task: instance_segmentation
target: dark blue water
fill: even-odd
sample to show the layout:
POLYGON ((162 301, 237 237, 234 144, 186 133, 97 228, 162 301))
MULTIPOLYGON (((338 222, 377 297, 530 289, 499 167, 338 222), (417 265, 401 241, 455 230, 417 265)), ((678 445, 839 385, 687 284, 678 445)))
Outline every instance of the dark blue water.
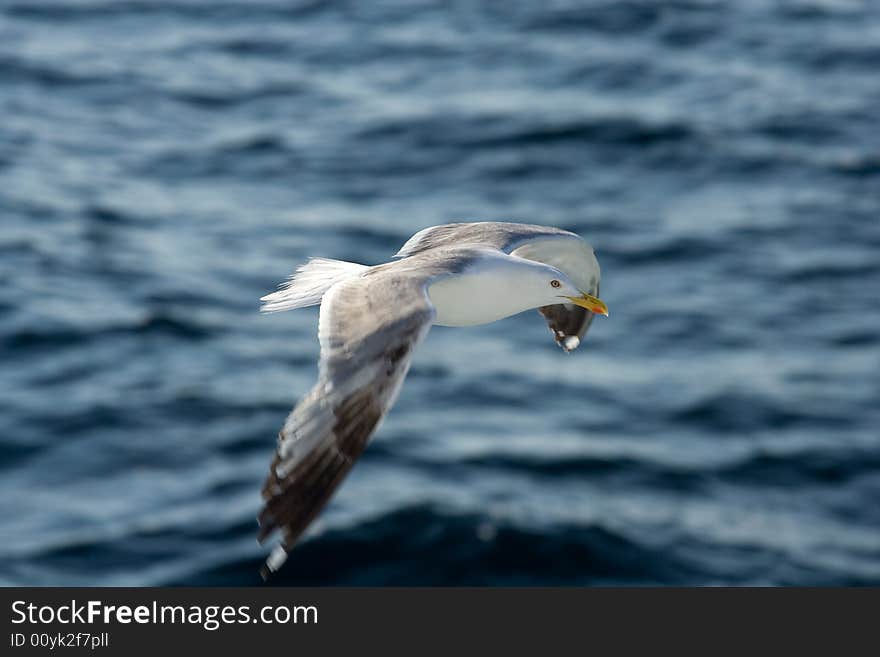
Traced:
POLYGON ((413 233, 428 225, 475 218, 543 223, 576 230, 594 244, 603 269, 602 291, 612 316, 596 320, 582 349, 566 357, 534 311, 483 328, 433 330, 418 354, 398 404, 355 470, 275 581, 299 584, 880 584, 880 3, 854 0, 505 2, 413 3, 210 0, 0 0, 0 582, 7 584, 253 584, 266 550, 255 543, 259 492, 283 417, 316 377, 316 310, 260 317, 257 300, 309 255, 383 262, 413 233))

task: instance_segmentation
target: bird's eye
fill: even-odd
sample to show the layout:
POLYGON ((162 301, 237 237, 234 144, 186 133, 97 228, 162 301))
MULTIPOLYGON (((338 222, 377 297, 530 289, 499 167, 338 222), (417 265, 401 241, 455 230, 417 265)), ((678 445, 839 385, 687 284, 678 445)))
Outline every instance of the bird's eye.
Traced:
POLYGON ((561 287, 561 284, 559 280, 553 279, 550 283, 553 288, 557 288, 561 287))

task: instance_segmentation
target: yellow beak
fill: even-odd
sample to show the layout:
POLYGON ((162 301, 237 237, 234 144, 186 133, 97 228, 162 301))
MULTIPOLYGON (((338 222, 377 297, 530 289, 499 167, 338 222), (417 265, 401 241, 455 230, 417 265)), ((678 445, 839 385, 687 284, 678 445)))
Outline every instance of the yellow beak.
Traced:
POLYGON ((582 296, 576 297, 565 297, 568 299, 574 304, 589 310, 594 313, 608 316, 608 309, 605 303, 599 298, 589 294, 584 293, 582 296))

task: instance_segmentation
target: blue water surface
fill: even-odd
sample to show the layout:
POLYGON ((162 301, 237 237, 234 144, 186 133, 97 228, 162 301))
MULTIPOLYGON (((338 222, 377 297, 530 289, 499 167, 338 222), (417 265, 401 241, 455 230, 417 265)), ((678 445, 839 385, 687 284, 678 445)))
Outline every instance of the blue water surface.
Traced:
POLYGON ((434 328, 420 349, 398 403, 345 484, 274 582, 317 585, 880 584, 880 3, 855 0, 592 0, 588 2, 291 2, 284 0, 0 0, 0 584, 109 585, 255 584, 267 549, 255 541, 261 487, 283 418, 316 376, 316 309, 261 317, 257 301, 309 255, 382 263, 416 230, 447 221, 485 219, 538 223, 574 229, 594 244, 603 269, 602 292, 612 315, 597 320, 579 351, 564 355, 535 311, 471 330, 434 328))

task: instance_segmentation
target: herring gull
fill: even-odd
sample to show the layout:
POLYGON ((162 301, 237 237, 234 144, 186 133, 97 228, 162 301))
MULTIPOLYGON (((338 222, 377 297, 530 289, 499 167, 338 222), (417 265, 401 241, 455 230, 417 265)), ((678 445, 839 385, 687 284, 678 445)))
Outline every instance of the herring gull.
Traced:
POLYGON ((395 400, 410 364, 412 353, 432 325, 467 326, 492 322, 531 309, 539 309, 559 346, 568 353, 578 347, 595 314, 608 315, 607 306, 598 298, 600 269, 592 247, 575 233, 552 227, 501 222, 443 224, 420 231, 404 244, 391 263, 370 266, 315 257, 300 267, 279 290, 262 298, 265 313, 321 304, 318 330, 320 349, 318 382, 291 412, 279 434, 278 446, 262 491, 265 504, 259 516, 259 541, 278 530, 283 538, 262 568, 264 577, 281 567, 290 549, 332 496, 395 400))

